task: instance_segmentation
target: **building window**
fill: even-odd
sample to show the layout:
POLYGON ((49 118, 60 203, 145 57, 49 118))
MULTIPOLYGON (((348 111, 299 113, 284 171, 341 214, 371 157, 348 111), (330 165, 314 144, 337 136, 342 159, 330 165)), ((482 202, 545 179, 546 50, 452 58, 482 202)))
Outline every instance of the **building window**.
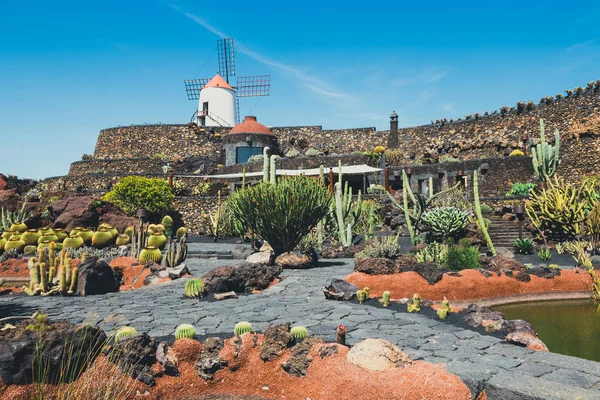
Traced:
POLYGON ((208 104, 210 103, 206 102, 203 102, 202 111, 203 111, 203 115, 207 115, 208 113, 208 104))
POLYGON ((237 147, 236 150, 236 164, 244 163, 247 162, 250 157, 254 155, 262 154, 263 152, 263 148, 261 147, 237 147))

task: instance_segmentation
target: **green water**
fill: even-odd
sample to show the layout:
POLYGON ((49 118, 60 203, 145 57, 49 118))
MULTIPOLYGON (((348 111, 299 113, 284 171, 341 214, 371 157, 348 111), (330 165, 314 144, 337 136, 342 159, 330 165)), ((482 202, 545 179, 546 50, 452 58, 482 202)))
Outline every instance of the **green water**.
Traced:
POLYGON ((596 313, 596 306, 589 300, 566 300, 564 301, 540 302, 533 302, 499 306, 493 308, 504 313, 507 319, 523 319, 532 324, 541 340, 545 343, 551 352, 574 356, 600 362, 600 313, 596 313))

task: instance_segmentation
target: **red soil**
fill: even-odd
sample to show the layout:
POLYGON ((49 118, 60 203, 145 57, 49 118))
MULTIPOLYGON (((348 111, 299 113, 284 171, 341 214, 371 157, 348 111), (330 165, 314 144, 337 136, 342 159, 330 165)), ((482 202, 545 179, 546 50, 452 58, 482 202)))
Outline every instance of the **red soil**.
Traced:
POLYGON ((194 361, 198 359, 201 345, 193 344, 193 340, 177 341, 172 348, 180 359, 179 368, 181 377, 164 376, 157 379, 157 386, 149 390, 151 399, 182 399, 207 394, 255 395, 270 399, 300 399, 309 398, 322 400, 381 399, 384 392, 386 399, 470 399, 470 391, 459 378, 445 371, 442 365, 434 365, 426 362, 416 361, 412 366, 380 372, 367 371, 348 363, 346 358, 349 348, 337 344, 338 353, 322 359, 317 350, 323 345, 317 345, 309 352, 313 360, 305 377, 298 378, 288 374, 281 368, 281 363, 290 358, 290 351, 286 350, 280 357, 268 362, 261 361, 259 354, 263 338, 260 334, 257 346, 253 346, 252 335, 244 335, 243 340, 243 347, 237 355, 231 339, 227 340, 225 348, 221 351, 221 357, 228 362, 228 367, 218 372, 212 381, 205 381, 197 377, 194 361))
POLYGON ((9 259, 6 261, 0 263, 0 278, 5 277, 24 277, 29 278, 29 271, 27 265, 27 259, 21 258, 23 259, 9 259))
POLYGON ((370 297, 381 297, 384 291, 389 290, 393 299, 410 298, 417 292, 422 298, 433 300, 441 300, 445 297, 449 300, 474 300, 528 294, 575 292, 585 292, 591 289, 592 282, 590 276, 586 272, 574 270, 562 270, 561 275, 550 279, 546 279, 531 275, 530 282, 521 282, 512 277, 507 277, 503 273, 500 277, 494 274, 488 278, 484 277, 480 272, 473 270, 462 270, 459 276, 452 276, 445 274, 435 285, 431 285, 416 272, 406 272, 390 275, 371 275, 355 272, 345 277, 346 281, 355 285, 360 288, 370 287, 370 297))
POLYGON ((121 291, 128 291, 134 289, 140 288, 144 286, 144 279, 151 274, 150 269, 144 269, 144 266, 139 264, 137 259, 130 257, 119 257, 112 260, 109 264, 112 268, 123 274, 123 283, 120 288, 121 291))

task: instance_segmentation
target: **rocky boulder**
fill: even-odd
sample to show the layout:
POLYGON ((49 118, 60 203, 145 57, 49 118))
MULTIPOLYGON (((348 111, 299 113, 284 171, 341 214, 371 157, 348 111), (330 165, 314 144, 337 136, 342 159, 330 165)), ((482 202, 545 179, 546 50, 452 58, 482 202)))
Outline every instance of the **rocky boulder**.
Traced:
POLYGON ((142 382, 151 386, 155 386, 155 378, 152 370, 152 366, 157 360, 156 356, 157 346, 155 340, 145 333, 141 333, 128 337, 124 338, 113 344, 105 348, 104 352, 110 361, 118 365, 121 371, 142 382))
POLYGON ((290 323, 285 324, 266 327, 263 331, 264 340, 261 346, 260 356, 263 361, 268 361, 275 357, 279 356, 285 349, 294 346, 295 340, 290 331, 290 323))
POLYGON ((70 230, 78 226, 90 227, 98 225, 98 215, 95 211, 93 205, 95 198, 91 196, 76 196, 58 200, 48 205, 48 211, 55 219, 53 227, 58 228, 64 228, 70 230))
POLYGON ((416 272, 427 281, 430 285, 434 285, 436 283, 441 280, 444 274, 445 270, 438 268, 439 267, 432 263, 417 263, 413 264, 408 264, 402 268, 402 272, 412 271, 416 272))
POLYGON ((207 291, 213 293, 221 293, 233 291, 237 293, 244 293, 247 289, 251 290, 253 289, 262 290, 267 288, 279 275, 282 271, 282 267, 278 265, 267 265, 263 264, 255 265, 246 263, 239 266, 229 266, 219 267, 209 272, 202 277, 207 291))
POLYGON ((96 326, 84 326, 80 327, 65 321, 60 321, 48 324, 27 320, 18 324, 15 329, 0 331, 0 376, 6 385, 16 384, 20 385, 31 383, 34 361, 39 354, 38 346, 43 342, 41 356, 45 363, 37 373, 45 373, 49 383, 64 380, 67 375, 69 379, 74 379, 85 370, 88 361, 93 360, 100 352, 107 338, 105 333, 96 326), (60 374, 67 365, 71 368, 69 374, 60 374), (33 324, 34 329, 26 329, 33 324), (45 325, 44 332, 39 328, 45 325), (68 353, 64 351, 70 349, 68 353))
POLYGON ((257 252, 250 255, 246 258, 246 263, 253 265, 267 265, 272 264, 274 256, 272 252, 268 251, 259 251, 261 252, 257 252))
POLYGON ((381 371, 401 367, 405 367, 411 364, 409 356, 403 352, 397 347, 391 343, 382 339, 366 339, 353 346, 347 355, 347 361, 352 364, 364 369, 371 371, 381 371))
POLYGON ((331 283, 324 287, 323 290, 325 298, 328 299, 342 301, 350 301, 356 294, 359 288, 352 284, 340 279, 333 279, 331 283))
MULTIPOLYGON (((312 357, 308 356, 314 345, 323 344, 323 340, 319 338, 313 338, 311 337, 296 345, 291 350, 291 356, 288 360, 283 362, 281 365, 284 371, 289 374, 298 377, 307 376, 307 371, 312 361, 312 357)), ((333 348, 337 351, 337 347, 333 348)), ((328 350, 331 352, 335 350, 328 350)), ((321 358, 325 358, 322 355, 321 358)))
POLYGON ((178 363, 177 357, 175 353, 172 349, 167 342, 161 342, 157 345, 156 352, 156 359, 162 367, 165 374, 172 376, 179 376, 178 363))
POLYGON ((112 269, 106 261, 100 260, 96 257, 89 257, 78 265, 78 269, 77 292, 82 296, 108 293, 113 292, 118 292, 121 284, 121 279, 118 273, 112 269))
POLYGON ((309 252, 288 252, 281 254, 275 258, 275 264, 280 265, 284 269, 306 269, 310 268, 315 267, 318 261, 318 255, 314 250, 309 252))
POLYGON ((213 338, 209 338, 203 343, 204 347, 200 353, 200 359, 197 361, 196 366, 197 375, 201 378, 207 380, 213 379, 215 373, 226 366, 228 364, 220 358, 220 353, 224 346, 224 341, 219 338, 215 337, 213 338))
POLYGON ((392 274, 400 272, 400 271, 393 260, 385 258, 372 258, 367 257, 355 260, 355 264, 354 271, 359 272, 365 273, 371 275, 383 275, 392 274))

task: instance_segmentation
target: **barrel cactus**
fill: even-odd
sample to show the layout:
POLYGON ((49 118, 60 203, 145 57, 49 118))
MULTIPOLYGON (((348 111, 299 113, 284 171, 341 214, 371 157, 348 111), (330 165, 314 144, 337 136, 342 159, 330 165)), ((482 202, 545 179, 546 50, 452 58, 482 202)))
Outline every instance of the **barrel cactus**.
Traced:
POLYGON ((24 248, 24 254, 27 255, 35 255, 37 251, 37 246, 35 245, 26 245, 24 248))
POLYGON ((295 339, 307 338, 308 336, 308 329, 303 326, 295 326, 291 328, 290 332, 295 339))
POLYGON ((37 248, 39 252, 42 249, 49 248, 52 243, 54 243, 54 242, 47 240, 44 241, 38 244, 37 248))
POLYGON ((62 228, 57 228, 52 230, 54 231, 53 232, 56 237, 57 237, 59 242, 61 242, 70 235, 62 228))
POLYGON ((84 246, 84 240, 79 235, 75 234, 70 234, 72 235, 63 240, 63 248, 69 248, 76 249, 80 248, 84 246))
POLYGON ((234 333, 236 336, 240 336, 248 333, 252 333, 253 332, 253 328, 250 322, 244 321, 237 323, 234 328, 234 333))
POLYGON ((48 235, 43 235, 39 237, 37 243, 40 244, 44 242, 45 241, 56 242, 54 243, 58 242, 58 238, 56 235, 52 234, 48 235))
POLYGON ((0 238, 0 255, 3 254, 4 250, 4 247, 7 241, 7 240, 1 237, 0 238))
POLYGON ((9 229, 9 230, 4 231, 1 236, 4 239, 8 241, 12 236, 20 234, 16 231, 14 231, 9 229))
POLYGON ((161 222, 161 223, 165 228, 165 236, 170 237, 172 236, 173 232, 173 220, 169 215, 165 215, 167 216, 164 216, 161 222))
POLYGON ((118 236, 116 240, 116 245, 121 246, 126 245, 130 243, 130 237, 126 234, 122 234, 118 236))
POLYGON ((114 338, 115 342, 117 342, 123 339, 137 334, 137 333, 136 329, 132 327, 127 326, 119 329, 116 333, 114 338))
POLYGON ((26 245, 37 245, 39 237, 41 236, 36 229, 30 229, 26 231, 21 235, 21 239, 25 242, 26 245))
POLYGON ((190 324, 181 324, 176 328, 175 332, 175 336, 176 340, 187 338, 188 339, 194 339, 196 336, 196 329, 190 324))
POLYGON ((109 231, 114 239, 119 235, 118 230, 109 224, 105 223, 103 223, 98 226, 98 230, 101 230, 99 229, 103 228, 109 231))
POLYGON ((147 244, 150 246, 154 246, 162 250, 166 247, 167 239, 165 235, 161 233, 154 233, 148 237, 147 244))
POLYGON ((194 279, 189 279, 186 283, 184 289, 184 293, 186 297, 191 298, 199 298, 203 296, 204 290, 204 283, 201 279, 198 278, 194 279))
POLYGON ((181 237, 187 236, 188 232, 186 228, 185 227, 181 227, 177 229, 176 233, 176 237, 177 239, 181 239, 181 237))
POLYGON ((91 230, 86 228, 82 228, 76 231, 77 235, 81 237, 84 241, 85 244, 91 244, 93 235, 95 233, 91 230))
POLYGON ((130 243, 132 239, 135 231, 133 226, 127 226, 125 230, 124 229, 124 234, 128 236, 129 237, 129 241, 130 243))
POLYGON ((13 249, 17 250, 17 251, 21 252, 25 246, 25 242, 22 241, 20 237, 11 237, 6 243, 4 246, 4 250, 7 251, 13 249))
POLYGON ((147 232, 151 234, 154 233, 158 232, 158 229, 156 224, 149 224, 147 228, 147 232))
POLYGON ((151 261, 156 262, 154 263, 160 264, 162 260, 162 255, 161 250, 154 246, 146 246, 140 253, 139 258, 139 262, 144 265, 151 261))
POLYGON ((52 235, 54 232, 52 228, 47 226, 47 227, 40 228, 38 231, 39 232, 41 236, 50 235, 52 235))
POLYGON ((111 232, 105 228, 101 228, 93 234, 92 237, 92 246, 96 248, 101 249, 111 245, 113 242, 113 236, 111 232))
POLYGON ((28 228, 26 224, 22 222, 18 221, 16 221, 11 225, 9 229, 21 233, 25 232, 28 228))
POLYGON ((160 233, 164 234, 166 230, 165 226, 161 224, 157 224, 156 227, 157 232, 160 233))

